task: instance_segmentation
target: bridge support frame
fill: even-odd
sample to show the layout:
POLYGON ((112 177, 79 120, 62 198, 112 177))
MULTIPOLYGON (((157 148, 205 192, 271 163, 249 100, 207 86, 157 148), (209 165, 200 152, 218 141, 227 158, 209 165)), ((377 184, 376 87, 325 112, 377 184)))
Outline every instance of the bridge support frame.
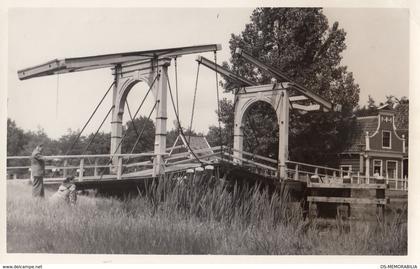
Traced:
POLYGON ((279 178, 284 180, 287 176, 286 169, 286 162, 288 159, 288 143, 289 121, 289 109, 290 105, 288 89, 290 83, 281 83, 277 84, 272 84, 247 87, 240 90, 235 94, 234 137, 234 149, 239 150, 234 152, 235 159, 240 165, 241 161, 243 148, 243 133, 244 117, 250 107, 257 102, 261 101, 269 103, 272 106, 276 113, 279 126, 279 143, 278 168, 279 178))
MULTIPOLYGON (((168 66, 170 65, 170 59, 160 59, 158 60, 151 60, 146 62, 134 63, 119 65, 112 69, 115 77, 115 83, 113 91, 113 101, 114 109, 112 113, 111 128, 111 154, 121 154, 121 146, 124 109, 128 94, 135 84, 141 81, 145 82, 152 88, 152 92, 156 103, 155 114, 156 125, 154 151, 156 155, 153 161, 153 177, 164 173, 164 167, 163 156, 166 151, 167 117, 167 84, 168 80, 167 73, 168 66)), ((112 163, 114 168, 112 172, 117 173, 118 158, 114 156, 112 163)))

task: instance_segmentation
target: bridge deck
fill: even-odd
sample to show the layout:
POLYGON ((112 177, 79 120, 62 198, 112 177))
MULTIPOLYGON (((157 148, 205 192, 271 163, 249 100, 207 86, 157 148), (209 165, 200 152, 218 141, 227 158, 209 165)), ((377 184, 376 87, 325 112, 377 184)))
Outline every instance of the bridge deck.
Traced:
MULTIPOLYGON (((99 155, 84 155, 48 156, 49 160, 54 160, 46 168, 48 174, 44 180, 46 184, 59 184, 66 176, 75 175, 78 184, 91 186, 113 181, 121 183, 135 180, 139 181, 153 177, 153 162, 150 158, 154 156, 153 152, 137 154, 99 155), (105 163, 112 157, 118 157, 118 165, 105 163), (110 169, 117 170, 116 174, 108 174, 110 169), (107 174, 100 176, 105 170, 107 174)), ((273 182, 278 182, 279 169, 277 160, 244 151, 219 146, 215 147, 194 150, 195 153, 200 155, 200 162, 206 165, 211 164, 216 166, 222 163, 231 167, 242 170, 244 177, 250 178, 254 176, 273 182)), ((323 184, 330 184, 332 189, 338 184, 354 184, 371 186, 376 183, 376 178, 358 173, 352 173, 337 169, 291 161, 286 161, 286 174, 284 180, 292 180, 296 182, 309 182, 318 181, 323 184)), ((165 173, 185 172, 190 168, 194 169, 202 165, 193 158, 189 152, 173 153, 168 149, 168 154, 164 156, 165 164, 165 173)), ((30 156, 9 156, 7 169, 9 176, 16 178, 16 171, 27 171, 23 175, 29 178, 30 165, 24 165, 29 163, 30 156)), ((385 183, 389 185, 389 189, 407 191, 408 187, 408 179, 392 179, 384 178, 385 183)))
MULTIPOLYGON (((83 189, 96 188, 100 186, 118 185, 137 184, 142 183, 146 180, 153 179, 153 169, 144 170, 125 174, 121 176, 121 179, 117 179, 117 175, 104 175, 103 177, 97 176, 84 177, 83 181, 76 181, 76 184, 79 189, 83 189)), ((201 165, 197 163, 185 163, 166 167, 165 169, 165 173, 171 173, 182 172, 190 168, 195 168, 201 165)))

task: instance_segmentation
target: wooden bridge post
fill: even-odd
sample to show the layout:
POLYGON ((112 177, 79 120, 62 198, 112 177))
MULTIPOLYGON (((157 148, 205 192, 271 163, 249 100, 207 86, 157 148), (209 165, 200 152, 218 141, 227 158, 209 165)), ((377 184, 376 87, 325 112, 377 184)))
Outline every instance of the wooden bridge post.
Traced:
POLYGON ((289 108, 290 104, 289 97, 287 90, 281 90, 279 96, 280 100, 279 101, 279 108, 277 111, 277 115, 279 127, 279 144, 278 163, 278 167, 280 179, 286 179, 287 175, 286 170, 286 162, 288 159, 288 147, 289 125, 289 108))
POLYGON ((68 159, 65 159, 63 165, 63 177, 66 178, 67 176, 67 168, 66 168, 68 164, 68 159))
MULTIPOLYGON (((377 216, 379 220, 380 221, 384 222, 385 220, 385 205, 383 204, 377 204, 377 216)), ((376 194, 375 198, 378 199, 384 199, 386 198, 385 193, 386 195, 386 190, 384 189, 376 189, 376 194)), ((385 183, 383 178, 378 178, 375 183, 379 184, 383 184, 385 183)), ((388 184, 385 185, 388 186, 388 184)))
POLYGON ((118 160, 117 175, 117 180, 120 180, 122 178, 123 164, 123 160, 122 156, 118 156, 118 160))
POLYGON ((28 169, 30 173, 30 181, 33 182, 33 172, 31 168, 28 169))
POLYGON ((158 102, 156 108, 156 122, 155 139, 154 152, 156 155, 153 162, 153 177, 164 173, 164 166, 165 164, 163 158, 166 152, 166 146, 167 124, 167 88, 168 82, 167 73, 169 62, 159 67, 158 71, 160 75, 154 85, 153 93, 154 91, 156 101, 158 102))
MULTIPOLYGON (((115 83, 113 89, 113 99, 112 103, 114 107, 112 112, 111 129, 111 139, 110 154, 121 154, 121 145, 120 145, 122 137, 122 130, 123 110, 120 110, 119 101, 120 103, 119 96, 119 92, 124 92, 124 83, 127 79, 122 79, 122 69, 119 65, 115 67, 114 81, 115 83)), ((116 171, 115 166, 119 160, 115 157, 112 157, 112 167, 110 167, 110 173, 114 173, 114 175, 116 171)))
MULTIPOLYGON (((233 152, 233 160, 235 163, 242 164, 242 160, 243 142, 243 125, 242 127, 243 121, 243 116, 245 115, 241 114, 246 112, 246 110, 244 110, 243 106, 245 106, 244 100, 242 98, 238 98, 237 102, 235 103, 234 112, 234 135, 233 148, 235 149, 233 152)), ((237 96, 235 96, 236 100, 237 96)))
POLYGON ((98 158, 95 158, 94 163, 94 176, 97 177, 98 175, 98 158))
POLYGON ((298 181, 299 179, 299 165, 297 164, 296 163, 295 168, 294 180, 298 181))
POLYGON ((84 169, 84 159, 82 159, 84 158, 80 159, 79 172, 79 181, 83 181, 84 169))

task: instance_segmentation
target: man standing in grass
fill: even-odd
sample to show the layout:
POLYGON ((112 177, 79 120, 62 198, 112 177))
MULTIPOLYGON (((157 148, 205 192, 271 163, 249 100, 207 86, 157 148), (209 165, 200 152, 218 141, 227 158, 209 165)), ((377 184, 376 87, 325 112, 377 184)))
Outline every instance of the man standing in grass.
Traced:
POLYGON ((44 197, 44 192, 43 179, 45 168, 45 159, 43 155, 42 157, 43 145, 39 143, 32 153, 31 158, 31 168, 33 179, 32 196, 35 197, 44 197))

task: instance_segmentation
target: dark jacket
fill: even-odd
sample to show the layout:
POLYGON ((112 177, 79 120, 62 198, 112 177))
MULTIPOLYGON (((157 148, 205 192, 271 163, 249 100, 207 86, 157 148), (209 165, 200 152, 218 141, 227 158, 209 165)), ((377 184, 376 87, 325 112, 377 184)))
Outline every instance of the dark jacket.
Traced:
POLYGON ((32 176, 44 176, 45 167, 45 163, 44 158, 41 154, 37 147, 33 152, 31 156, 31 168, 32 176))

